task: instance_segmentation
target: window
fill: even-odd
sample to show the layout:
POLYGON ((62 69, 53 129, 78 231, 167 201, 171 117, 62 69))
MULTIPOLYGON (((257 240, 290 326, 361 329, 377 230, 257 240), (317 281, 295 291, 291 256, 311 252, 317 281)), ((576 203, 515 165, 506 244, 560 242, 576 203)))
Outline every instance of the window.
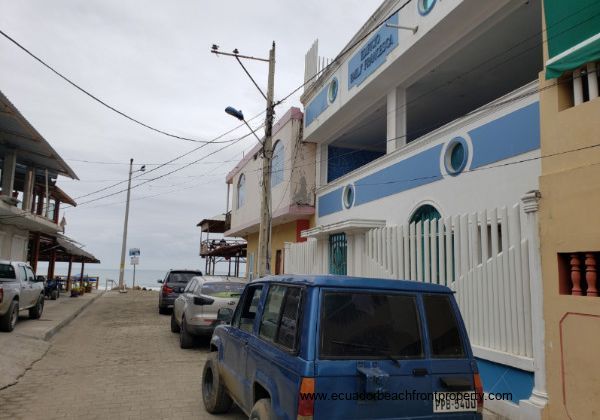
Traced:
POLYGON ((234 315, 233 325, 251 334, 254 323, 262 290, 262 285, 251 287, 249 287, 243 297, 243 304, 239 306, 234 315))
POLYGON ((0 278, 5 279, 14 279, 16 278, 14 269, 12 265, 8 264, 0 264, 0 278))
POLYGON ((430 13, 434 6, 435 6, 436 0, 418 0, 418 10, 421 15, 424 16, 430 13))
POLYGON ((271 169, 271 186, 273 187, 283 182, 284 174, 284 148, 282 143, 280 140, 275 143, 275 145, 273 149, 273 153, 271 169))
POLYGON ((423 298, 427 320, 427 327, 429 333, 432 357, 437 358, 461 358, 465 357, 465 351, 461 339, 456 317, 449 297, 444 295, 425 295, 423 298))
POLYGON ((224 298, 230 298, 237 297, 241 296, 245 286, 245 284, 235 282, 224 281, 218 282, 204 283, 201 289, 201 294, 213 297, 224 298))
POLYGON ((446 170, 449 175, 455 176, 461 173, 466 167, 468 160, 468 143, 461 137, 456 137, 449 142, 445 152, 444 163, 446 170))
POLYGON ((298 287, 288 287, 279 285, 270 286, 266 304, 261 323, 259 335, 263 338, 278 344, 287 349, 292 350, 296 350, 298 326, 302 288, 298 287))
POLYGON ((244 205, 245 201, 245 175, 241 174, 238 180, 237 189, 237 207, 235 208, 240 208, 244 205))
POLYGON ((194 280, 190 281, 190 283, 189 281, 184 290, 184 293, 193 293, 194 290, 196 286, 196 281, 194 280))
POLYGON ((276 334, 282 305, 285 295, 286 287, 278 285, 274 285, 270 287, 261 323, 260 330, 260 336, 271 341, 274 341, 276 334))
POLYGON ((396 294, 345 292, 325 292, 323 297, 321 321, 320 359, 353 359, 357 358, 372 359, 392 358, 396 359, 423 358, 423 351, 419 320, 415 297, 411 295, 396 294))

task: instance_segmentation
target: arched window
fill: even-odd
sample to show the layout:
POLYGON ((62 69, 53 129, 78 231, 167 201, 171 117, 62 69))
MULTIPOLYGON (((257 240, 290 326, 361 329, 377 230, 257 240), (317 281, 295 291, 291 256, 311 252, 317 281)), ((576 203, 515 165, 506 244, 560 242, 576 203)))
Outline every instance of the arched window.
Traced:
POLYGON ((241 174, 238 180, 237 189, 237 206, 238 210, 240 208, 244 205, 245 201, 245 175, 241 174))
POLYGON ((428 204, 424 204, 416 209, 412 215, 410 219, 410 223, 416 223, 423 222, 427 220, 436 220, 441 218, 441 215, 437 209, 433 206, 428 204))
POLYGON ((273 153, 271 169, 271 188, 283 182, 284 174, 284 149, 283 145, 281 141, 277 141, 273 149, 273 153))

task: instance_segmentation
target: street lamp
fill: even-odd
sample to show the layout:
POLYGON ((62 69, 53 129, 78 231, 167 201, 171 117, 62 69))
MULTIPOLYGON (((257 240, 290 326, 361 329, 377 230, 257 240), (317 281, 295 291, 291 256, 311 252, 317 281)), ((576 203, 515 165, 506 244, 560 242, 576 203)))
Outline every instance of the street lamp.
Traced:
POLYGON ((125 292, 124 276, 125 260, 126 245, 127 237, 128 221, 130 201, 130 195, 132 174, 135 172, 145 172, 145 165, 143 165, 137 170, 133 172, 133 158, 131 158, 130 163, 128 183, 126 205, 123 234, 120 266, 119 273, 119 288, 121 292, 125 292))
POLYGON ((242 111, 241 110, 237 110, 234 108, 230 106, 228 106, 225 110, 226 113, 234 117, 239 120, 244 122, 249 129, 256 138, 262 146, 263 142, 257 135, 255 131, 248 123, 245 119, 242 111))

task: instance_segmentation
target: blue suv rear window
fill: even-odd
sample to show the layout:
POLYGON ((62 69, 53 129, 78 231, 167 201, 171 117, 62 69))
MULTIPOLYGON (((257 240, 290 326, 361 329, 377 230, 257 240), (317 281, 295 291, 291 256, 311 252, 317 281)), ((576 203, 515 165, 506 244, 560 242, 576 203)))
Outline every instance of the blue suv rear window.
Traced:
POLYGON ((423 358, 423 349, 420 324, 415 296, 402 294, 386 294, 378 292, 339 292, 327 291, 323 293, 321 317, 320 359, 378 359, 392 357, 396 359, 423 358))
POLYGON ((445 295, 424 295, 423 299, 427 320, 427 327, 429 333, 432 357, 437 358, 462 358, 466 357, 464 347, 461 339, 456 317, 450 301, 450 297, 445 295))

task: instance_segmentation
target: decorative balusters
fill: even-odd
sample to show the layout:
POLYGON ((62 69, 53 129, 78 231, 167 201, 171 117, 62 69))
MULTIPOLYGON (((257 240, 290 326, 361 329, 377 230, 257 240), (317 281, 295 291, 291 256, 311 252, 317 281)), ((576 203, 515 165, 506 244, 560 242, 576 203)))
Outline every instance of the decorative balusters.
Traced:
POLYGON ((598 296, 598 292, 596 287, 597 279, 596 259, 594 253, 586 253, 585 263, 586 269, 586 275, 587 291, 586 296, 598 296))
POLYGON ((578 252, 580 253, 559 254, 563 261, 563 265, 568 263, 568 279, 566 279, 567 285, 561 276, 561 284, 563 284, 561 293, 576 296, 598 297, 597 282, 597 264, 600 257, 600 253, 596 252, 578 252))
POLYGON ((581 272, 579 254, 571 254, 570 264, 571 268, 570 270, 570 274, 572 285, 571 294, 578 296, 582 295, 581 286, 581 272))

